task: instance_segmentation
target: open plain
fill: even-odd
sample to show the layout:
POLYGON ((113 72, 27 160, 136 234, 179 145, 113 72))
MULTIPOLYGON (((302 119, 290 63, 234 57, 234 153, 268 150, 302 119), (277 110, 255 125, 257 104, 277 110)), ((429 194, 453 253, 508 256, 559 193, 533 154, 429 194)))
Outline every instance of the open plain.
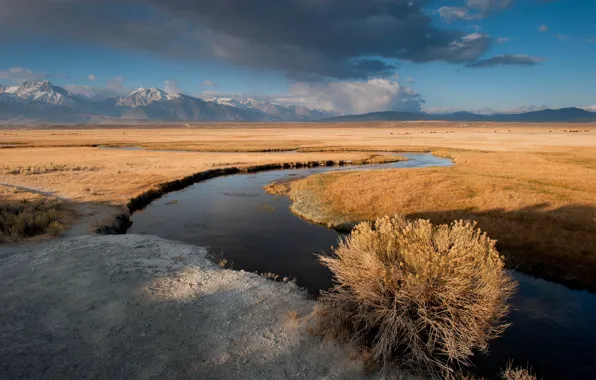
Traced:
POLYGON ((65 208, 80 216, 60 222, 76 227, 77 235, 109 221, 113 216, 124 212, 129 201, 165 183, 210 170, 229 168, 248 168, 281 163, 303 164, 377 161, 391 159, 382 152, 431 152, 454 159, 455 167, 404 171, 395 170, 320 175, 294 183, 291 194, 296 199, 295 212, 314 221, 331 225, 348 224, 397 213, 426 218, 442 223, 457 219, 473 219, 504 247, 511 250, 511 266, 585 286, 594 286, 591 274, 596 264, 596 129, 593 124, 548 124, 413 122, 378 122, 374 123, 203 124, 191 125, 149 125, 145 127, 48 127, 41 129, 5 129, 0 136, 0 182, 3 187, 2 198, 9 201, 30 195, 27 190, 63 199, 65 208))
MULTIPOLYGON (((582 288, 595 290, 593 275, 596 265, 596 128, 593 124, 494 124, 425 122, 349 124, 213 124, 118 127, 81 127, 13 128, 0 131, 0 203, 5 214, 32 201, 48 200, 30 210, 48 211, 64 230, 63 239, 43 241, 59 234, 49 230, 4 236, 9 243, 0 247, 1 284, 8 312, 3 314, 3 348, 0 363, 0 374, 24 377, 75 374, 114 378, 167 376, 192 377, 209 372, 223 378, 239 374, 254 355, 267 359, 250 375, 256 378, 265 374, 291 378, 295 372, 270 372, 283 360, 306 377, 340 376, 339 367, 355 372, 361 365, 358 360, 345 362, 345 349, 327 350, 314 339, 301 337, 307 331, 303 324, 286 318, 296 310, 305 321, 315 305, 281 283, 268 285, 246 276, 213 269, 189 247, 133 235, 127 238, 73 237, 94 234, 99 227, 114 224, 114 217, 128 214, 164 193, 213 176, 287 167, 377 162, 402 159, 391 152, 428 152, 453 159, 454 167, 352 171, 321 174, 273 186, 275 191, 288 194, 294 202, 293 211, 304 218, 331 226, 343 226, 398 213, 410 218, 423 217, 438 223, 471 218, 495 240, 509 267, 582 288), (185 339, 183 346, 164 338, 162 346, 150 346, 144 339, 168 336, 168 331, 184 336, 172 319, 178 318, 189 332, 193 327, 193 314, 204 304, 225 302, 233 292, 235 302, 256 318, 270 314, 279 330, 274 331, 261 322, 253 334, 246 334, 228 308, 203 311, 210 318, 223 318, 220 337, 203 347, 185 339), (123 332, 130 341, 125 357, 135 362, 119 366, 116 359, 121 354, 116 338, 123 332), (61 353, 78 347, 88 353, 65 363, 61 353), (70 334, 71 327, 91 331, 107 316, 114 319, 97 332, 70 334), (243 340, 251 342, 251 352, 235 354, 232 347, 243 340), (31 335, 35 340, 8 339, 10 331, 31 335), (107 365, 80 371, 94 357, 107 365), (276 305, 266 300, 275 292, 286 292, 276 305), (166 351, 170 353, 148 368, 146 364, 166 351), (309 352, 309 364, 295 358, 309 352), (227 273, 214 283, 211 274, 227 273), (334 363, 331 371, 324 370, 324 362, 334 363), (112 284, 100 292, 103 280, 112 284), (187 367, 171 370, 183 361, 187 367), (311 358, 326 350, 318 361, 311 358), (40 317, 51 308, 53 315, 40 317), (227 320, 233 328, 225 333, 227 320), (140 324, 138 316, 149 319, 140 324), (133 345, 147 351, 134 351, 133 345), (257 288, 259 296, 250 295, 257 288)), ((206 330, 194 330, 196 336, 207 334, 206 330)))

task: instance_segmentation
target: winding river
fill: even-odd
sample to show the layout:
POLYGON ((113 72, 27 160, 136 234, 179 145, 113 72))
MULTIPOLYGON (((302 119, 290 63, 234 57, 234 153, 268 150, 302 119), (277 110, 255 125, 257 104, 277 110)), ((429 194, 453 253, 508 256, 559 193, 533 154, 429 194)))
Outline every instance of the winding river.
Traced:
MULTIPOLYGON (((183 190, 165 195, 132 216, 133 224, 128 233, 149 234, 210 248, 211 253, 218 258, 225 258, 232 268, 280 275, 295 278, 298 284, 314 294, 331 286, 331 273, 316 260, 315 253, 328 252, 336 243, 340 233, 306 221, 289 212, 291 201, 286 197, 268 195, 261 187, 272 181, 282 181, 295 177, 340 170, 354 170, 354 167, 325 167, 319 168, 280 170, 220 177, 195 184, 183 190)), ((572 290, 563 286, 514 272, 520 285, 518 292, 512 301, 514 307, 508 319, 512 324, 501 338, 491 344, 489 355, 478 354, 474 361, 476 375, 494 377, 511 358, 517 366, 530 364, 539 377, 546 379, 596 379, 596 355, 593 348, 596 343, 596 295, 583 291, 572 290)), ((410 160, 395 163, 363 166, 357 170, 400 168, 416 168, 432 166, 451 166, 451 161, 426 154, 401 154, 410 160)))

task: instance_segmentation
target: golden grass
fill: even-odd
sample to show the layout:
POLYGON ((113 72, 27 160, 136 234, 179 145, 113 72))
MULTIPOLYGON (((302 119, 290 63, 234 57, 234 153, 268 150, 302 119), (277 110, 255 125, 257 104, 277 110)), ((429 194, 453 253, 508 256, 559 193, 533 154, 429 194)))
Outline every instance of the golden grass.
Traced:
MULTIPOLYGON (((310 152, 322 149, 339 150, 369 149, 399 151, 424 150, 441 148, 478 149, 497 151, 528 150, 538 146, 591 146, 590 138, 596 138, 596 127, 591 124, 482 123, 426 122, 371 122, 365 123, 212 123, 197 124, 191 127, 176 125, 160 128, 154 125, 122 128, 110 127, 31 130, 25 129, 0 131, 0 145, 15 145, 21 147, 89 147, 97 145, 143 147, 149 149, 212 151, 266 151, 302 149, 310 152), (588 131, 577 133, 564 132, 571 130, 588 131)), ((1 149, 0 154, 4 153, 10 149, 1 149)))
POLYGON ((282 163, 304 163, 318 161, 349 161, 358 162, 375 157, 378 162, 380 158, 370 153, 347 152, 327 153, 224 153, 196 152, 186 153, 151 151, 106 150, 96 148, 17 148, 0 150, 2 165, 12 169, 5 171, 0 170, 0 182, 44 190, 80 202, 102 202, 119 206, 124 205, 131 199, 157 185, 208 170, 233 167, 247 168, 252 166, 282 163), (39 175, 27 175, 28 171, 17 168, 43 167, 78 168, 93 169, 91 170, 39 170, 39 175))
POLYGON ((547 152, 481 152, 463 151, 441 152, 454 158, 455 166, 450 168, 434 168, 333 173, 313 176, 290 183, 289 195, 294 201, 293 210, 298 214, 314 221, 335 226, 349 225, 364 220, 373 220, 384 215, 401 214, 413 218, 427 218, 436 223, 447 223, 453 220, 468 219, 477 221, 480 228, 497 240, 500 248, 506 255, 510 266, 573 284, 593 288, 596 284, 593 274, 596 267, 596 149, 581 148, 565 149, 558 148, 547 152))
POLYGON ((76 165, 59 164, 49 163, 47 164, 36 165, 20 166, 14 166, 12 167, 8 166, 0 167, 0 171, 2 174, 17 175, 21 174, 26 175, 31 175, 51 173, 55 172, 78 171, 93 171, 98 169, 96 167, 92 167, 76 165))
POLYGON ((330 292, 325 292, 318 302, 322 334, 352 341, 370 351, 374 360, 386 370, 407 370, 411 372, 427 374, 436 378, 452 378, 459 365, 469 365, 475 350, 487 351, 489 340, 498 336, 507 326, 501 322, 509 308, 507 301, 515 289, 514 281, 504 269, 494 242, 469 222, 456 221, 448 225, 435 226, 424 220, 409 222, 402 217, 385 218, 369 223, 363 223, 357 226, 348 238, 342 239, 333 256, 319 256, 320 260, 333 272, 336 285, 330 292))
POLYGON ((9 168, 8 172, 0 170, 0 182, 43 190, 77 202, 81 205, 92 204, 109 205, 121 208, 134 198, 158 188, 170 189, 159 185, 207 171, 228 168, 245 168, 279 163, 321 161, 357 161, 370 158, 370 154, 353 150, 396 151, 442 151, 456 157, 457 167, 416 171, 398 171, 353 175, 341 174, 333 185, 323 191, 323 186, 312 187, 320 196, 311 197, 320 204, 321 217, 327 217, 327 211, 350 221, 370 220, 385 214, 402 213, 417 215, 422 212, 441 223, 474 215, 483 228, 492 232, 498 223, 500 233, 491 235, 500 240, 535 247, 556 260, 561 254, 548 251, 555 239, 561 241, 556 247, 571 246, 571 255, 583 262, 592 260, 593 239, 585 239, 585 230, 594 223, 585 207, 593 204, 593 183, 590 178, 595 166, 596 127, 588 124, 550 124, 446 123, 441 122, 411 123, 390 123, 200 124, 189 126, 149 126, 54 129, 9 129, 0 132, 0 146, 13 144, 18 148, 0 149, 0 166, 9 168), (546 213, 553 225, 545 229, 544 239, 536 239, 527 220, 546 213), (153 151, 103 150, 90 145, 139 146, 154 149, 205 150, 191 153, 153 151), (93 170, 41 170, 42 174, 27 175, 27 168, 43 167, 84 168, 93 170), (558 234, 562 220, 570 227, 558 234), (301 153, 275 152, 288 149, 300 149, 301 153), (527 208, 542 204, 549 204, 541 210, 527 208), (220 152, 266 150, 272 152, 220 152), (580 133, 563 132, 570 130, 589 131, 580 133), (524 219, 513 217, 522 214, 524 219))

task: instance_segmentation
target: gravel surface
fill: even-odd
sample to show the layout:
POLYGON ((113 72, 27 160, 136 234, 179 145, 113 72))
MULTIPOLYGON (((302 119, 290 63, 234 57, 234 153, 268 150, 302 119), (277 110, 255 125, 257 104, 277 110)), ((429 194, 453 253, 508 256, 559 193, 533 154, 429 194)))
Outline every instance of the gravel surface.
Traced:
POLYGON ((149 236, 122 235, 94 237, 87 236, 15 247, 0 247, 0 379, 186 379, 363 379, 362 364, 350 347, 324 342, 309 332, 309 321, 314 305, 296 285, 272 282, 251 273, 221 269, 206 258, 206 251, 202 248, 149 236), (290 317, 294 311, 300 318, 290 317))

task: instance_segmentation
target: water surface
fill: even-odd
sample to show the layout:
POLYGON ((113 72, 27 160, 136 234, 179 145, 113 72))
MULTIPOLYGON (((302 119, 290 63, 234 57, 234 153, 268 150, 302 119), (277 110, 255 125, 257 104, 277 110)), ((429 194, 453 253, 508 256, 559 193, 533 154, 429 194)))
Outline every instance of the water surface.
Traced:
MULTIPOLYGON (((311 290, 328 288, 331 282, 329 272, 316 261, 314 254, 329 251, 330 247, 336 244, 339 234, 335 231, 300 219, 290 212, 291 201, 286 196, 271 196, 262 189, 268 183, 311 174, 343 170, 355 170, 352 166, 267 171, 251 174, 241 174, 221 177, 198 183, 180 191, 168 194, 132 216, 133 225, 128 231, 132 233, 157 235, 166 239, 177 240, 197 245, 210 247, 211 252, 224 258, 235 268, 297 278, 298 284, 311 290)), ((430 154, 411 154, 408 161, 383 164, 361 166, 357 169, 408 168, 430 166, 452 166, 451 160, 434 157, 430 154)))
MULTIPOLYGON (((329 252, 336 243, 339 236, 337 232, 301 219, 289 211, 290 201, 287 197, 269 195, 261 188, 270 182, 337 170, 355 170, 354 166, 281 170, 221 177, 198 183, 180 191, 169 194, 155 201, 145 209, 134 214, 130 233, 157 235, 164 238, 209 247, 212 253, 226 259, 234 268, 296 278, 298 284, 314 292, 331 287, 331 273, 316 260, 315 253, 329 252)), ((529 363, 543 379, 596 379, 596 354, 592 346, 596 343, 596 295, 581 291, 571 290, 565 287, 518 273, 514 273, 521 286, 513 301, 513 310, 508 320, 513 324, 490 348, 490 356, 479 355, 475 360, 477 374, 493 378, 511 358, 520 366, 529 363)), ((450 161, 427 154, 400 154, 409 157, 409 161, 385 164, 363 166, 355 169, 409 168, 452 165, 450 161)))

